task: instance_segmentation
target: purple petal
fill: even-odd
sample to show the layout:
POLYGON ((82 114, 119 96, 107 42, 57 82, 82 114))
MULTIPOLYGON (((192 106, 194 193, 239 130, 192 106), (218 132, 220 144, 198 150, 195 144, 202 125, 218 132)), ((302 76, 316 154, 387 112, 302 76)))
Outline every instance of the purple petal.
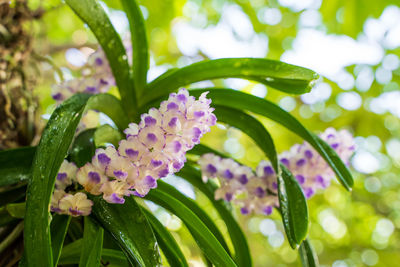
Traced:
POLYGON ((268 206, 264 208, 263 211, 265 215, 270 215, 272 213, 273 209, 271 206, 268 206))
POLYGON ((240 212, 244 215, 245 215, 249 214, 249 210, 245 207, 242 207, 240 210, 240 212))
POLYGON ((228 169, 226 171, 225 169, 223 176, 228 179, 232 179, 234 176, 232 172, 228 169))
POLYGON ((305 159, 301 159, 297 161, 296 164, 299 168, 300 167, 302 166, 306 163, 305 159))
POLYGON ((195 111, 194 113, 194 117, 199 118, 203 117, 205 114, 205 112, 203 111, 195 111))
POLYGON ((304 191, 306 198, 310 198, 314 193, 314 190, 311 188, 305 188, 304 191))
POLYGON ((178 105, 176 103, 172 102, 167 105, 167 110, 176 109, 178 109, 178 105))
POLYGON ((225 200, 227 201, 231 201, 233 199, 233 195, 230 193, 226 193, 225 196, 225 200))
POLYGON ((108 165, 110 163, 111 159, 104 153, 101 153, 97 155, 98 161, 103 165, 108 165))
POLYGON ((91 182, 96 184, 99 183, 101 179, 99 173, 95 172, 89 172, 88 175, 88 177, 91 182))
POLYGON ((206 168, 206 171, 211 174, 215 174, 217 172, 217 168, 213 165, 212 164, 208 164, 206 168))
POLYGON ((257 187, 255 190, 255 195, 260 198, 264 197, 266 193, 264 189, 260 187, 257 187))
POLYGON ((278 187, 277 183, 275 182, 272 183, 272 188, 276 190, 278 187))
POLYGON ((103 64, 103 60, 100 58, 96 58, 95 60, 95 64, 98 66, 102 65, 103 64))
POLYGON ((125 152, 127 156, 133 158, 138 156, 139 153, 140 152, 133 149, 126 149, 125 152))
POLYGON ((173 167, 175 170, 179 170, 183 167, 184 163, 182 162, 175 162, 173 163, 173 167))
POLYGON ((85 90, 87 93, 96 93, 97 92, 97 88, 92 86, 87 86, 85 90))
POLYGON ((114 176, 118 179, 125 179, 128 175, 128 173, 122 170, 117 170, 113 171, 114 176))
POLYGON ((306 150, 304 153, 306 158, 309 159, 311 159, 313 156, 313 154, 311 150, 306 150))
POLYGON ((244 185, 248 183, 248 179, 246 175, 244 174, 242 174, 239 178, 239 182, 244 185))
POLYGON ((176 117, 174 117, 169 121, 168 126, 172 128, 176 127, 177 122, 178 118, 176 117))
POLYGON ((150 177, 149 175, 144 178, 144 183, 150 188, 156 188, 157 186, 156 178, 155 180, 151 175, 150 177))
POLYGON ((148 133, 147 135, 147 139, 152 142, 156 142, 157 140, 157 139, 156 135, 152 133, 148 133))
POLYGON ((283 158, 279 161, 287 167, 289 167, 289 160, 285 158, 283 158))
MULTIPOLYGON (((169 170, 167 169, 164 169, 160 170, 158 174, 160 178, 166 177, 169 173, 169 170)), ((178 169, 180 168, 176 168, 174 169, 178 169)))
POLYGON ((147 126, 151 125, 155 125, 157 122, 158 121, 154 118, 150 116, 146 116, 144 119, 145 125, 147 126))
POLYGON ((177 97, 178 100, 182 102, 186 102, 187 101, 187 97, 183 94, 178 94, 177 97))
POLYGON ((264 168, 264 174, 270 176, 268 175, 272 175, 274 172, 273 168, 271 166, 267 166, 265 167, 264 168))
POLYGON ((83 213, 79 210, 77 209, 73 209, 72 207, 70 208, 69 209, 69 213, 75 216, 83 215, 81 214, 83 213))
POLYGON ((63 95, 60 93, 55 93, 57 94, 53 94, 52 97, 53 99, 59 101, 63 99, 63 95))
POLYGON ((305 181, 305 177, 302 175, 296 175, 296 177, 297 181, 301 184, 304 184, 305 181))
POLYGON ((123 204, 125 201, 123 197, 119 197, 116 193, 113 193, 111 196, 110 202, 111 201, 113 203, 119 204, 123 204))
POLYGON ((156 160, 152 159, 151 161, 151 165, 152 163, 153 167, 157 167, 161 166, 163 162, 160 160, 156 160))
POLYGON ((66 179, 67 178, 67 174, 65 173, 58 173, 57 176, 57 180, 62 181, 66 179))

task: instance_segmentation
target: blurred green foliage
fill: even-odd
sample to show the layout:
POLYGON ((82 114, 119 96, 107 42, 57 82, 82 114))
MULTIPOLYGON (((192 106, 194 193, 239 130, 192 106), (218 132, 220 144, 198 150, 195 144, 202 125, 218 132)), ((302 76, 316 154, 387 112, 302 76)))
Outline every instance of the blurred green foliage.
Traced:
MULTIPOLYGON (((310 130, 321 133, 326 127, 347 128, 357 136, 358 156, 352 161, 355 185, 352 193, 347 192, 336 182, 328 189, 309 200, 311 222, 310 237, 323 266, 397 266, 400 259, 400 190, 400 130, 399 109, 384 110, 375 108, 371 104, 386 93, 398 91, 400 75, 399 62, 400 51, 399 46, 388 46, 376 39, 375 44, 383 51, 383 55, 390 55, 393 68, 382 77, 382 68, 387 70, 388 58, 381 55, 381 61, 373 64, 349 64, 344 66, 347 82, 341 88, 338 83, 322 77, 321 81, 328 94, 314 101, 301 97, 294 97, 248 82, 239 82, 233 78, 227 81, 212 81, 215 86, 225 86, 262 96, 279 104, 298 118, 310 130), (372 83, 363 87, 360 83, 369 79, 372 83), (367 70, 368 76, 361 76, 362 70, 367 70)), ((263 37, 268 41, 267 58, 280 59, 283 53, 296 48, 296 38, 303 29, 314 29, 326 35, 340 37, 347 36, 361 42, 369 36, 367 24, 378 20, 388 7, 394 8, 398 1, 390 0, 331 0, 327 1, 309 0, 298 1, 284 0, 141 0, 142 8, 145 17, 151 53, 151 68, 157 73, 174 66, 182 66, 211 56, 201 49, 190 55, 183 53, 177 39, 176 25, 183 22, 197 29, 205 31, 210 30, 221 22, 228 7, 237 9, 251 24, 251 34, 263 37), (304 18, 310 10, 316 19, 311 27, 304 18)), ((30 0, 31 8, 43 7, 46 11, 42 20, 34 22, 35 52, 46 57, 51 61, 44 61, 41 81, 36 89, 44 114, 49 114, 54 108, 54 102, 50 96, 50 85, 61 79, 53 67, 59 68, 65 79, 71 77, 79 69, 67 60, 66 53, 69 49, 77 49, 86 55, 98 46, 94 36, 66 5, 57 0, 46 1, 30 0)), ((283 228, 278 215, 275 211, 271 217, 256 216, 252 217, 237 216, 248 235, 255 266, 298 266, 299 260, 297 255, 284 240, 283 228)), ((205 138, 205 142, 232 156, 239 161, 254 167, 264 156, 249 138, 235 129, 217 126, 205 138)), ((176 232, 177 241, 182 244, 184 253, 192 259, 194 264, 200 264, 201 255, 187 231, 178 219, 159 209, 156 214, 169 229, 176 232)), ((278 151, 284 151, 300 140, 282 127, 265 119, 261 119, 274 138, 278 151)), ((124 18, 119 1, 106 0, 102 2, 116 23, 123 25, 119 30, 124 31, 124 18)), ((217 218, 216 213, 203 195, 197 194, 197 198, 202 206, 211 210, 211 216, 217 218)), ((225 20, 227 31, 231 31, 237 40, 246 42, 230 23, 225 20)), ((378 27, 374 34, 388 35, 390 31, 378 27)), ((217 219, 217 224, 223 228, 223 222, 217 219)), ((226 42, 222 46, 230 47, 232 43, 226 42)), ((390 96, 381 101, 384 105, 390 96)))

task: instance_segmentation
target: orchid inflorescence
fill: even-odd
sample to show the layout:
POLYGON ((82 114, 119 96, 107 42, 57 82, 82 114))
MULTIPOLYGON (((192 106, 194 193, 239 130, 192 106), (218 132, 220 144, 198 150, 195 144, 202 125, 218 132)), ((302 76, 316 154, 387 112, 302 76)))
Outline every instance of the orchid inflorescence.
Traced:
MULTIPOLYGON (((274 207, 278 207, 279 203, 277 195, 277 191, 278 187, 276 174, 270 162, 265 161, 261 161, 257 167, 255 172, 249 167, 241 165, 232 159, 228 158, 223 158, 211 153, 202 155, 198 162, 201 169, 204 183, 211 178, 218 178, 219 182, 221 186, 215 191, 215 199, 223 199, 227 201, 236 203, 240 208, 241 214, 247 214, 252 213, 268 215, 272 213, 274 207)), ((302 189, 305 196, 309 198, 315 194, 318 189, 323 189, 329 186, 331 181, 335 175, 333 171, 321 156, 315 151, 311 145, 306 142, 302 144, 296 144, 288 151, 284 152, 279 155, 280 162, 286 166, 292 173, 297 180, 302 189)), ((346 130, 337 131, 332 128, 328 128, 319 136, 335 150, 340 158, 347 164, 349 164, 349 160, 355 149, 354 137, 346 130)))
MULTIPOLYGON (((89 56, 85 65, 81 69, 81 77, 63 81, 60 83, 52 86, 52 98, 60 103, 73 95, 77 93, 82 93, 95 94, 108 92, 111 87, 116 85, 116 83, 105 53, 102 48, 99 48, 89 56)), ((132 48, 129 34, 124 38, 123 42, 127 55, 128 61, 131 61, 132 55, 132 48)))
POLYGON ((162 102, 159 109, 151 108, 148 113, 141 115, 141 120, 139 124, 131 123, 125 131, 126 139, 120 141, 118 149, 112 146, 97 149, 91 161, 78 169, 71 163, 64 161, 57 176, 56 186, 51 204, 51 211, 76 216, 90 214, 92 202, 81 192, 74 195, 65 193, 65 189, 74 182, 82 185, 85 191, 93 195, 102 195, 104 200, 110 203, 124 204, 124 196, 135 195, 141 197, 145 196, 151 188, 157 188, 157 180, 180 170, 186 161, 186 152, 200 142, 200 138, 216 123, 216 118, 210 105, 211 100, 206 98, 207 93, 203 93, 197 101, 192 95, 191 97, 186 89, 182 89, 177 93, 171 93, 167 101, 162 102))

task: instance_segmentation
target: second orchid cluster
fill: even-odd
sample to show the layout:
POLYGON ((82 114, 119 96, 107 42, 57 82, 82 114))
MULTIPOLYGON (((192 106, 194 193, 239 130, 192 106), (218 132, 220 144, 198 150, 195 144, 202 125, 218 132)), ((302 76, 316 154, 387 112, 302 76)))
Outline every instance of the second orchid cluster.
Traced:
MULTIPOLYGON (((56 189, 53 196, 51 211, 73 215, 68 209, 76 210, 75 214, 84 216, 88 212, 82 212, 75 202, 70 205, 62 205, 65 192, 61 192, 74 181, 82 185, 85 191, 93 195, 102 195, 107 202, 120 204, 124 203, 124 196, 134 195, 142 197, 146 195, 150 189, 157 187, 157 180, 180 170, 186 161, 186 152, 200 142, 200 138, 216 123, 216 118, 210 105, 211 100, 206 98, 207 93, 203 93, 197 101, 192 95, 191 97, 186 89, 182 89, 177 93, 172 93, 167 101, 162 102, 159 109, 151 108, 148 113, 141 116, 140 124, 131 123, 125 131, 126 138, 120 142, 118 148, 110 146, 104 149, 98 149, 90 162, 75 171, 70 163, 64 163, 57 178, 56 189), (60 172, 66 170, 65 175, 60 172)), ((90 200, 84 201, 80 202, 85 208, 90 205, 90 200)))
MULTIPOLYGON (((261 161, 254 172, 251 168, 240 164, 229 158, 222 158, 216 155, 210 153, 202 156, 198 162, 201 168, 204 183, 210 178, 218 178, 220 186, 215 193, 215 199, 223 199, 227 201, 236 203, 240 208, 242 214, 254 213, 268 215, 272 213, 274 207, 278 207, 279 205, 277 194, 277 180, 275 172, 270 162, 265 161, 261 161)), ((297 180, 307 198, 312 197, 318 189, 323 189, 329 186, 331 181, 335 175, 331 168, 319 154, 307 143, 294 145, 289 151, 284 152, 279 155, 280 162, 286 166, 292 173, 297 180)), ((346 130, 337 131, 333 128, 329 128, 319 136, 332 147, 346 164, 349 164, 349 160, 355 149, 354 137, 346 130)))

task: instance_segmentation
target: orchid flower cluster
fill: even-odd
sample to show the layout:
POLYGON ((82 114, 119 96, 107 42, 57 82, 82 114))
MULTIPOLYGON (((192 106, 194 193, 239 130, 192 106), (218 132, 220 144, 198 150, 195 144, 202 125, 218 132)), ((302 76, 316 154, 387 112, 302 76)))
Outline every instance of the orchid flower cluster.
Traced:
POLYGON ((131 123, 125 131, 126 139, 120 141, 118 149, 110 145, 104 149, 97 149, 91 162, 78 169, 67 162, 63 164, 57 177, 56 188, 54 192, 51 207, 52 211, 76 216, 90 214, 91 201, 86 199, 86 195, 82 193, 71 195, 65 193, 64 189, 75 181, 83 186, 84 190, 93 195, 102 195, 103 199, 110 203, 124 204, 124 196, 135 195, 141 197, 145 196, 151 188, 157 188, 157 180, 180 170, 186 161, 186 152, 200 142, 200 138, 206 133, 210 131, 210 127, 216 124, 216 118, 210 105, 211 100, 206 97, 207 93, 203 93, 197 101, 192 95, 191 97, 186 89, 182 89, 177 93, 172 93, 167 101, 162 102, 159 109, 151 108, 148 113, 141 115, 141 120, 139 124, 131 123))
MULTIPOLYGON (((116 83, 106 56, 103 50, 100 48, 89 56, 86 64, 81 68, 81 77, 64 81, 59 84, 53 85, 52 90, 52 98, 60 103, 77 93, 83 93, 94 94, 107 92, 111 87, 116 85, 116 83)), ((128 35, 124 38, 123 42, 127 55, 129 61, 131 61, 132 55, 132 48, 130 40, 130 35, 128 35)))
MULTIPOLYGON (((247 214, 252 213, 268 215, 272 213, 274 207, 278 207, 279 205, 277 194, 277 180, 275 172, 270 162, 265 161, 261 161, 257 167, 255 172, 249 167, 241 165, 232 159, 228 158, 222 158, 211 153, 203 155, 198 162, 201 168, 204 183, 211 178, 218 178, 220 186, 215 193, 215 200, 223 199, 229 202, 233 202, 240 206, 240 210, 242 214, 247 214)), ((292 173, 297 180, 307 198, 312 197, 318 189, 323 189, 329 186, 331 181, 335 176, 334 172, 321 156, 306 142, 302 144, 296 144, 288 151, 284 152, 279 155, 280 162, 286 166, 292 173)), ((328 128, 319 136, 334 149, 342 160, 348 165, 355 148, 353 136, 346 130, 337 131, 332 128, 328 128)))

